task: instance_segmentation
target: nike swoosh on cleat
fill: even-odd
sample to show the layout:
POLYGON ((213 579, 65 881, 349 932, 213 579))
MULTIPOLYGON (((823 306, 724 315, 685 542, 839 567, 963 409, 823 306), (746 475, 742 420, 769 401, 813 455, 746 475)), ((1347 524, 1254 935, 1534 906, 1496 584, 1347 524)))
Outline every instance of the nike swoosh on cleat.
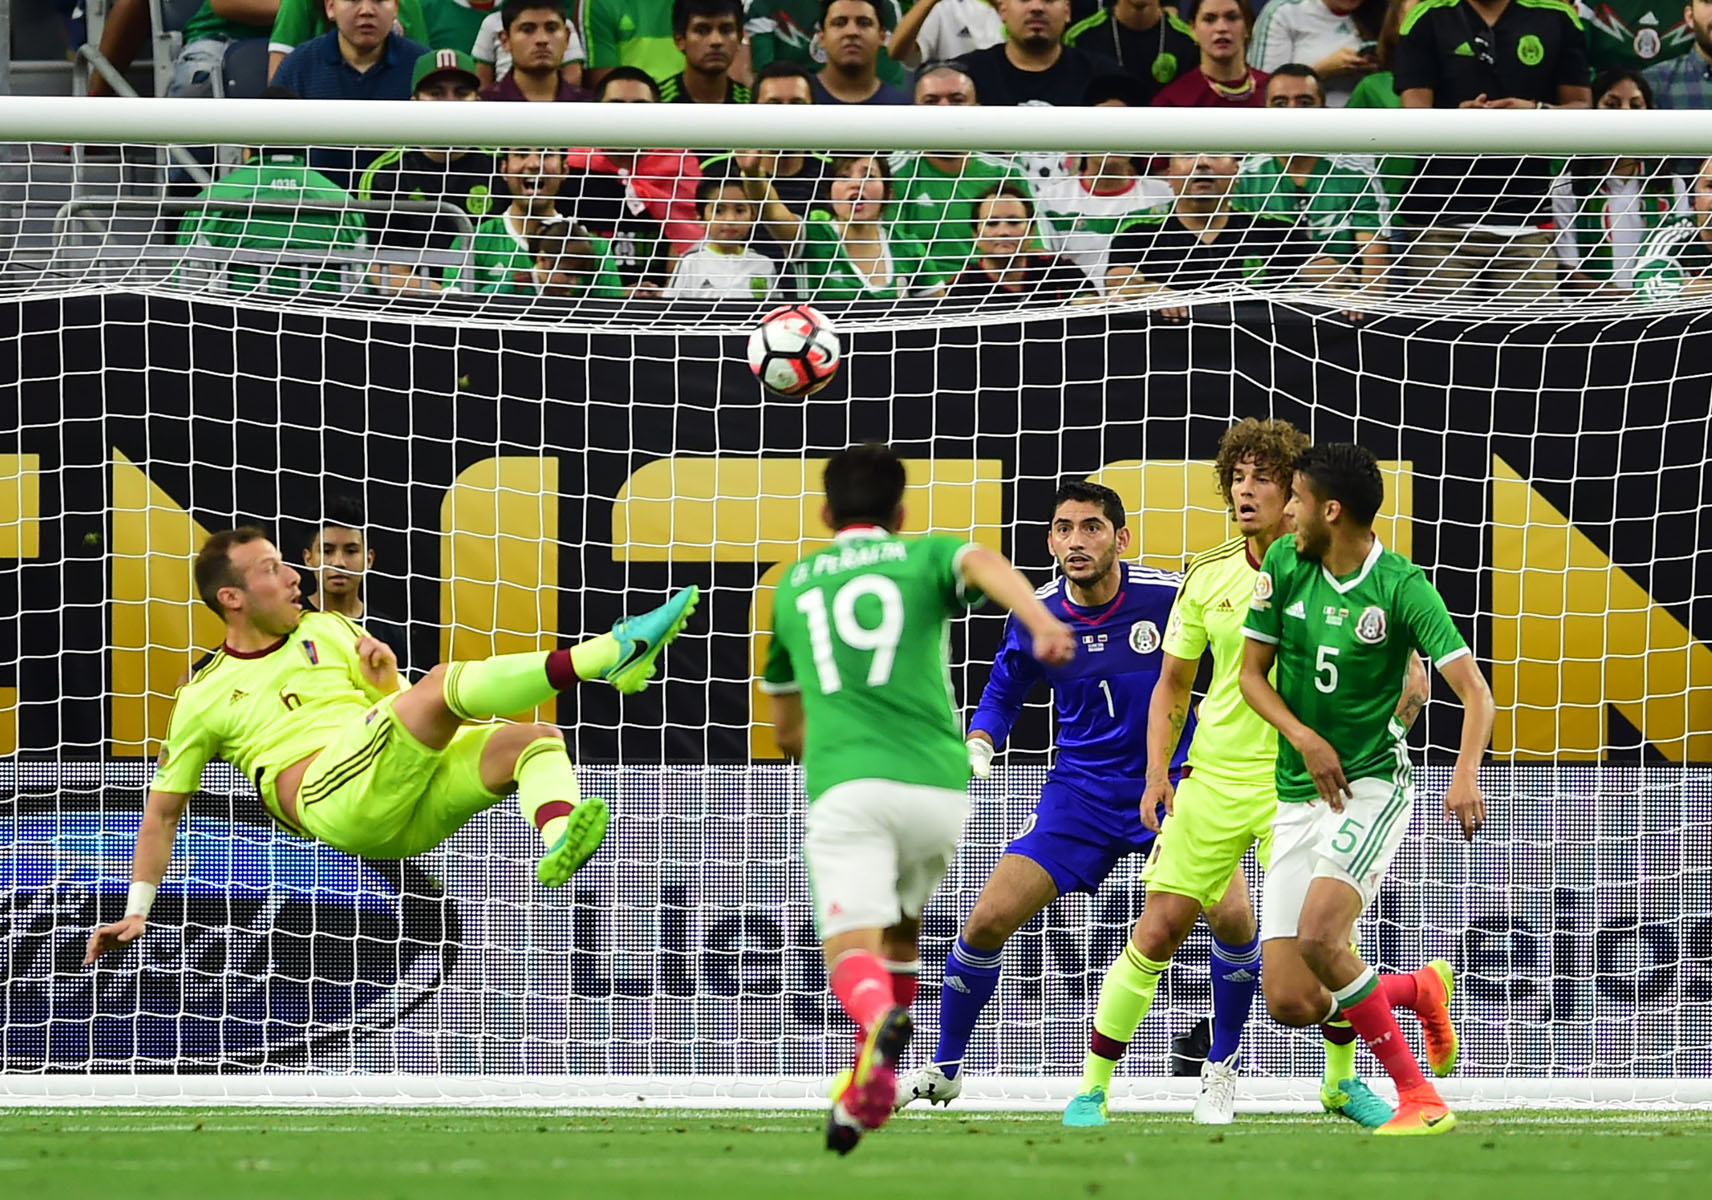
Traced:
POLYGON ((1447 1118, 1449 1114, 1440 1114, 1439 1116, 1433 1117, 1422 1116, 1422 1121, 1425 1126, 1429 1128, 1434 1127, 1442 1122, 1447 1118))

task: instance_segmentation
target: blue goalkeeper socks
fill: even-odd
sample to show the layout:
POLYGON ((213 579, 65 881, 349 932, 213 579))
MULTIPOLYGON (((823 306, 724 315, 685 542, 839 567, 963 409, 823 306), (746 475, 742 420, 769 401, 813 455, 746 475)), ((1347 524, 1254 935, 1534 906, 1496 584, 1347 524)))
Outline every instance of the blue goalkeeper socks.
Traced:
POLYGON ((1210 969, 1214 1016, 1212 1040, 1208 1055, 1208 1061, 1227 1062, 1237 1053, 1260 978, 1261 958, 1259 939, 1257 934, 1244 946, 1231 946, 1214 939, 1210 962, 1210 969))
POLYGON ((959 935, 945 962, 940 999, 940 1033, 934 1059, 948 1077, 956 1077, 980 1013, 992 996, 998 984, 1002 951, 987 952, 973 949, 959 935))

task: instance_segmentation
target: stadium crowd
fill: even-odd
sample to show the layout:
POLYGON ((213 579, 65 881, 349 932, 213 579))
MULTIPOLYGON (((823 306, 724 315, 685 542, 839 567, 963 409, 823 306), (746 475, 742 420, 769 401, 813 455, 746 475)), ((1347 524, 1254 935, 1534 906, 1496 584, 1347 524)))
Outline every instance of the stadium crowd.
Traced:
MULTIPOLYGON (((459 152, 256 148, 202 194, 209 200, 304 198, 296 215, 208 208, 183 220, 179 242, 214 249, 385 250, 354 286, 384 293, 483 293, 564 298, 847 301, 937 297, 990 306, 1156 295, 1168 317, 1186 315, 1169 294, 1191 288, 1259 283, 1320 290, 1340 309, 1386 292, 1453 298, 1712 293, 1712 161, 1437 155, 1423 159, 1349 156, 838 154, 548 147, 459 152)), ((1242 0, 917 0, 906 9, 884 0, 579 0, 395 0, 206 0, 183 33, 168 95, 205 96, 234 41, 268 38, 270 96, 461 102, 1283 107, 1704 109, 1712 106, 1712 0, 1610 0, 1579 11, 1567 0, 1269 0, 1257 14, 1242 0)), ((102 37, 103 50, 123 67, 148 27, 147 0, 117 0, 102 37)), ((351 290, 349 268, 273 272, 265 285, 351 290)), ((260 271, 229 272, 232 286, 263 286, 260 271)))

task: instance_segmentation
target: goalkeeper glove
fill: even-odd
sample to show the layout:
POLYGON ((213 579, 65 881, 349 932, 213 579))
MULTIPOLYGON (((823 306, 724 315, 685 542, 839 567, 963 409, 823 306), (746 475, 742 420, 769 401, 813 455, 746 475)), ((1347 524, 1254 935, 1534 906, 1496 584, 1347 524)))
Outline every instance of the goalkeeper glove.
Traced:
POLYGON ((970 738, 966 742, 970 766, 975 777, 984 779, 990 777, 992 764, 996 751, 992 743, 982 738, 970 738))

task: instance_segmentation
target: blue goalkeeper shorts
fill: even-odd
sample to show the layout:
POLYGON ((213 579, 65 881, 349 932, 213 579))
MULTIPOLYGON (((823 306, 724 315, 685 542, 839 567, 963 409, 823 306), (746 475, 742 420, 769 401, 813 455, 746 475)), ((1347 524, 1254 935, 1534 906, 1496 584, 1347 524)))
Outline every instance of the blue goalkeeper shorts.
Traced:
POLYGON ((1034 810, 1017 836, 1009 844, 1005 852, 1024 856, 1042 867, 1051 877, 1060 895, 1076 892, 1094 893, 1121 859, 1133 853, 1147 854, 1156 835, 1142 825, 1138 808, 1144 784, 1096 792, 1085 785, 1049 776, 1034 810))

